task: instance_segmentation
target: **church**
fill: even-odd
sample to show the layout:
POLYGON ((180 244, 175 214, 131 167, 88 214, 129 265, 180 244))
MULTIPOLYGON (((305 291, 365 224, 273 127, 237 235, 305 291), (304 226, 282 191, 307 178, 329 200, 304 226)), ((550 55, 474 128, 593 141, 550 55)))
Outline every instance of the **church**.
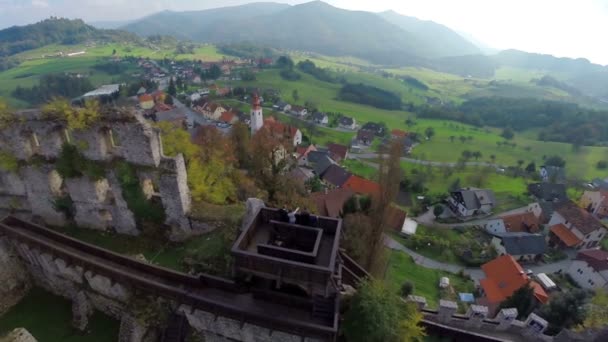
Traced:
POLYGON ((300 145, 302 142, 302 132, 296 127, 284 124, 280 122, 273 117, 270 117, 264 120, 262 107, 258 93, 252 95, 252 102, 250 116, 250 122, 251 134, 253 135, 264 127, 270 131, 274 136, 284 138, 292 142, 294 147, 300 145))

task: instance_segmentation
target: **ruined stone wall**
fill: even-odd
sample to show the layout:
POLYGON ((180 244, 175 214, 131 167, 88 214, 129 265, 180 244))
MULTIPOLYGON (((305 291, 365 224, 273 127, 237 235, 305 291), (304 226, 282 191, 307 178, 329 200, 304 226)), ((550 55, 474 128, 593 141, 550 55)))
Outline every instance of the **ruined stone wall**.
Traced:
POLYGON ((56 199, 68 195, 72 200, 75 211, 73 219, 78 226, 100 230, 113 230, 119 233, 134 235, 139 234, 135 219, 122 195, 120 184, 111 166, 112 161, 118 159, 123 160, 135 166, 143 188, 149 197, 159 196, 166 213, 166 224, 172 228, 171 235, 174 239, 187 237, 191 230, 191 223, 188 218, 191 204, 184 159, 181 155, 171 158, 163 156, 159 134, 140 115, 119 109, 112 112, 105 112, 100 120, 85 130, 69 130, 63 122, 46 118, 39 111, 25 111, 19 113, 20 120, 11 126, 0 130, 0 150, 17 158, 21 166, 17 172, 0 170, 0 215, 11 213, 26 219, 38 218, 50 225, 64 225, 68 221, 63 212, 57 211, 53 203, 56 199), (55 169, 55 162, 65 142, 75 145, 87 159, 105 164, 106 174, 101 180, 94 180, 85 176, 77 178, 63 179, 55 169))
MULTIPOLYGON (((17 241, 4 239, 0 247, 0 257, 4 251, 12 250, 22 262, 23 268, 14 267, 14 270, 24 274, 30 274, 34 284, 72 301, 73 327, 84 330, 93 311, 98 310, 121 321, 118 341, 125 342, 147 342, 159 341, 163 323, 149 322, 133 311, 133 302, 151 302, 147 294, 105 276, 71 263, 46 252, 17 241)), ((261 341, 321 342, 317 340, 276 330, 271 327, 262 327, 220 316, 212 313, 194 309, 187 305, 164 299, 159 299, 165 309, 172 307, 185 316, 191 326, 205 342, 216 341, 242 341, 246 342, 261 341)))
POLYGON ((25 267, 19 258, 16 252, 5 238, 0 238, 0 317, 13 306, 19 302, 25 295, 31 286, 31 283, 25 267))

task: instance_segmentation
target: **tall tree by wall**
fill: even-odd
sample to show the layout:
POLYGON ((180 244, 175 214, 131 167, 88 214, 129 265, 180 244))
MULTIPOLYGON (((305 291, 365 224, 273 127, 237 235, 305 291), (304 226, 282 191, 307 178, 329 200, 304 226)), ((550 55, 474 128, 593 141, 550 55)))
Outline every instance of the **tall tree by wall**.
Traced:
POLYGON ((373 273, 379 273, 382 268, 382 264, 384 247, 384 231, 387 224, 388 211, 394 199, 396 198, 401 180, 402 180, 403 172, 400 166, 400 160, 403 150, 403 141, 400 139, 393 139, 388 148, 388 155, 381 154, 378 172, 378 177, 380 188, 380 193, 373 197, 371 214, 372 224, 371 235, 369 243, 370 253, 365 264, 367 269, 373 273))
POLYGON ((274 203, 277 199, 277 192, 282 191, 285 181, 284 174, 289 163, 288 149, 289 145, 285 140, 272 134, 268 128, 264 127, 251 138, 252 173, 253 177, 258 183, 259 187, 267 191, 268 195, 268 201, 277 205, 282 205, 279 203, 274 203))

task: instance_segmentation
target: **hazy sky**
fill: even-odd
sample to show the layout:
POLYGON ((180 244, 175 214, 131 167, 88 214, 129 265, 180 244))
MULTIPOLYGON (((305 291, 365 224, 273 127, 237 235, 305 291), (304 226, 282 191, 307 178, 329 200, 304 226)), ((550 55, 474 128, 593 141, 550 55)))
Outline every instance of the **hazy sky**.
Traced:
MULTIPOLYGON (((441 23, 461 32, 466 32, 487 45, 499 49, 515 48, 531 52, 549 53, 561 57, 583 57, 600 64, 608 64, 608 0, 373 0, 327 0, 326 2, 338 7, 356 10, 379 11, 391 9, 402 14, 435 21, 441 23)), ((0 0, 0 28, 15 25, 31 23, 52 15, 74 18, 82 18, 86 21, 124 20, 138 18, 164 9, 177 10, 205 9, 246 3, 253 1, 241 0, 0 0)), ((284 2, 294 4, 305 2, 298 0, 278 0, 275 2, 284 2)))

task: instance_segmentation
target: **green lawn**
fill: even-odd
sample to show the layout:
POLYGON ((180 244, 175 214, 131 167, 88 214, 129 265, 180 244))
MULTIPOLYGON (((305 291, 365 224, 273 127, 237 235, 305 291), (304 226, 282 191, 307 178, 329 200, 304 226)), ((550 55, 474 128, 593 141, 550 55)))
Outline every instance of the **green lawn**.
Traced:
POLYGON ((40 342, 78 342, 82 341, 93 342, 109 342, 118 340, 119 322, 97 311, 90 319, 86 332, 82 333, 77 331, 71 327, 72 313, 71 302, 61 297, 56 296, 39 288, 33 288, 23 300, 0 318, 0 337, 17 328, 24 327, 40 342))
POLYGON ((474 292, 474 285, 473 281, 452 273, 429 269, 415 264, 412 258, 408 255, 399 251, 391 251, 387 268, 385 275, 385 280, 390 288, 395 291, 399 291, 400 287, 405 281, 409 281, 414 284, 414 294, 425 297, 430 308, 437 308, 439 299, 445 299, 456 300, 458 292, 474 292), (449 277, 451 286, 454 289, 444 290, 439 289, 439 279, 444 276, 449 277))
POLYGON ((376 177, 377 169, 359 160, 353 159, 347 159, 342 162, 342 166, 352 173, 367 179, 374 180, 376 177))

